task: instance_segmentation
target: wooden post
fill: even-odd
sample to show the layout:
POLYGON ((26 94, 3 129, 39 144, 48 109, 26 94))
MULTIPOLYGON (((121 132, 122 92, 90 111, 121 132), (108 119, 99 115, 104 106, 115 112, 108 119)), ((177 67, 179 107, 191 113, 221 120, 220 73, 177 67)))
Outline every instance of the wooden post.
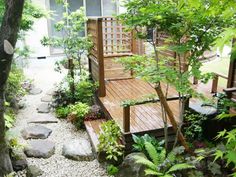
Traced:
MULTIPOLYGON (((178 130, 178 125, 174 117, 174 115, 168 104, 166 99, 164 95, 162 89, 161 91, 161 86, 159 86, 156 88, 155 89, 159 97, 160 101, 164 108, 164 110, 165 110, 172 125, 174 130, 177 132, 178 130)), ((181 143, 184 147, 186 151, 191 153, 191 152, 181 131, 178 134, 178 138, 181 143)))
POLYGON ((127 106, 123 107, 123 128, 125 133, 130 132, 130 106, 127 106))
POLYGON ((97 33, 97 56, 99 67, 98 65, 99 69, 99 96, 102 97, 106 96, 105 81, 104 66, 104 62, 103 45, 103 41, 102 18, 98 18, 96 22, 97 24, 96 23, 97 33))
POLYGON ((212 82, 212 86, 211 93, 217 93, 218 82, 219 76, 217 75, 215 75, 213 81, 212 82))

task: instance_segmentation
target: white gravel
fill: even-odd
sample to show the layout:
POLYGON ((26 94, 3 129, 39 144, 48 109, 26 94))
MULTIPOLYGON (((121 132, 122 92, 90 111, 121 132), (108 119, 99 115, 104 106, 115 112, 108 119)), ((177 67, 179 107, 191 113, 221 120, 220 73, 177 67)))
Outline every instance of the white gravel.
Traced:
MULTIPOLYGON (((52 129, 52 133, 47 139, 55 143, 56 149, 55 154, 51 157, 47 159, 27 158, 28 164, 31 165, 35 165, 45 172, 41 177, 106 177, 107 175, 105 169, 101 166, 97 160, 89 161, 91 162, 82 161, 80 162, 67 159, 63 156, 61 154, 63 144, 67 142, 81 137, 87 139, 88 139, 88 134, 84 131, 77 131, 73 125, 69 123, 64 120, 59 120, 59 123, 47 124, 42 125, 51 129, 52 129)), ((41 117, 45 116, 54 117, 53 113, 45 114, 38 114, 36 108, 41 102, 41 98, 54 86, 55 82, 59 82, 64 76, 54 71, 54 64, 57 59, 52 57, 51 59, 41 60, 33 59, 35 60, 30 59, 28 67, 24 70, 27 77, 34 80, 35 86, 43 90, 42 94, 36 95, 28 95, 24 98, 26 102, 26 109, 20 110, 16 121, 15 126, 12 130, 19 136, 21 143, 27 143, 20 135, 20 131, 25 128, 31 125, 26 122, 37 117, 41 117)))

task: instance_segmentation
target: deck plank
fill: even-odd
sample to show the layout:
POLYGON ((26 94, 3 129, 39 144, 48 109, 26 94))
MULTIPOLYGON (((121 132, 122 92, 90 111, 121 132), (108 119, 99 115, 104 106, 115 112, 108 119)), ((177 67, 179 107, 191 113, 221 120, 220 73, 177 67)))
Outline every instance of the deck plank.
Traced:
MULTIPOLYGON (((155 90, 151 85, 146 82, 139 79, 126 79, 122 80, 107 81, 106 85, 106 89, 107 95, 104 97, 98 97, 111 116, 118 124, 123 131, 123 109, 121 105, 123 101, 128 100, 134 100, 141 99, 145 96, 152 94, 156 94, 155 90)), ((130 132, 133 133, 145 132, 151 130, 159 129, 163 129, 163 122, 161 114, 161 107, 160 103, 151 103, 143 105, 131 106, 130 132)), ((169 101, 170 106, 174 113, 177 121, 178 119, 179 112, 178 109, 178 101, 169 101)), ((168 96, 172 96, 176 95, 176 91, 170 87, 168 96)))

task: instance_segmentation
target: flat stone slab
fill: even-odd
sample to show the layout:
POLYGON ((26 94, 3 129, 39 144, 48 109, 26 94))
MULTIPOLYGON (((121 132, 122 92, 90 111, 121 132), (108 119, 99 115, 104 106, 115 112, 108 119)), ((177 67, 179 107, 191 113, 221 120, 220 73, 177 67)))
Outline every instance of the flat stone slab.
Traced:
POLYGON ((205 105, 199 102, 195 102, 197 103, 191 103, 189 106, 189 108, 200 114, 204 115, 209 116, 215 115, 217 113, 217 109, 214 107, 209 105, 205 105))
POLYGON ((43 91, 39 88, 36 88, 34 87, 30 89, 29 94, 34 95, 41 94, 42 92, 43 91))
POLYGON ((52 156, 55 152, 55 144, 53 142, 46 140, 31 140, 30 142, 29 140, 29 145, 25 147, 24 151, 27 157, 44 158, 48 158, 52 156))
POLYGON ((36 118, 32 120, 28 121, 28 123, 36 123, 43 124, 54 123, 58 123, 58 120, 56 118, 46 117, 43 118, 39 117, 40 118, 36 118))
POLYGON ((38 113, 49 113, 50 112, 50 108, 48 104, 47 103, 43 103, 39 105, 37 109, 38 113))
POLYGON ((52 96, 48 95, 47 95, 41 98, 42 103, 43 102, 52 102, 52 96))
POLYGON ((94 159, 94 157, 92 151, 91 146, 89 141, 85 139, 80 139, 70 142, 67 143, 63 145, 62 154, 64 156, 69 159, 75 160, 78 161, 90 161, 94 159))
POLYGON ((21 131, 22 137, 27 140, 28 139, 44 139, 49 138, 47 137, 51 134, 52 130, 46 127, 39 125, 34 125, 36 126, 31 126, 26 128, 21 131))
POLYGON ((47 91, 46 94, 52 96, 56 94, 56 89, 51 89, 47 91))

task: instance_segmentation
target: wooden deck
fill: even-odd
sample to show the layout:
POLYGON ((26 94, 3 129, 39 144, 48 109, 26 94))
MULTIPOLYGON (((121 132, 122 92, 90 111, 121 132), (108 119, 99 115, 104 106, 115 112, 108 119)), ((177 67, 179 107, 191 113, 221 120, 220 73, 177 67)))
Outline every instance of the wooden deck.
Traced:
MULTIPOLYGON (((123 127, 123 108, 121 105, 123 101, 128 100, 134 100, 141 99, 146 96, 152 94, 156 93, 153 87, 146 82, 138 79, 126 79, 122 80, 107 81, 106 86, 106 97, 99 97, 99 99, 109 114, 109 116, 115 120, 122 129, 123 127)), ((147 104, 132 106, 131 105, 130 126, 130 133, 146 132, 154 130, 163 129, 163 122, 161 114, 161 107, 159 103, 151 103, 147 104)), ((168 101, 169 104, 175 116, 177 122, 178 122, 179 108, 179 101, 168 101)), ((178 95, 174 89, 169 88, 169 97, 178 95)))

